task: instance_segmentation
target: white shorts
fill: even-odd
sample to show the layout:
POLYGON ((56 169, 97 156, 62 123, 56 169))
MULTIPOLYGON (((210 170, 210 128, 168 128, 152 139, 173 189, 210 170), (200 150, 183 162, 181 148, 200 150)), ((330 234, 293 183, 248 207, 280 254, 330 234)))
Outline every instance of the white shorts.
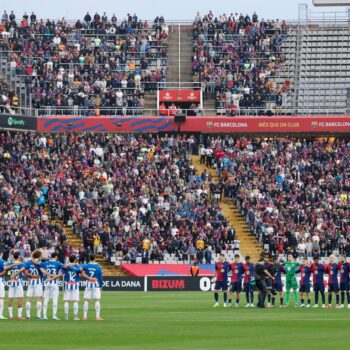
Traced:
POLYGON ((43 288, 42 284, 37 284, 39 285, 29 285, 27 289, 27 295, 26 293, 27 298, 41 298, 43 295, 43 288))
POLYGON ((64 292, 64 301, 79 301, 79 289, 69 290, 65 289, 64 292))
POLYGON ((4 283, 0 281, 0 298, 5 298, 5 292, 4 283))
POLYGON ((10 286, 9 288, 8 297, 11 298, 23 298, 23 286, 21 285, 19 286, 13 286, 15 287, 10 286))
POLYGON ((86 288, 84 292, 84 299, 91 300, 100 300, 101 298, 101 292, 100 288, 86 288))
POLYGON ((57 300, 59 297, 59 286, 57 285, 46 285, 44 291, 44 299, 48 300, 51 299, 57 300))

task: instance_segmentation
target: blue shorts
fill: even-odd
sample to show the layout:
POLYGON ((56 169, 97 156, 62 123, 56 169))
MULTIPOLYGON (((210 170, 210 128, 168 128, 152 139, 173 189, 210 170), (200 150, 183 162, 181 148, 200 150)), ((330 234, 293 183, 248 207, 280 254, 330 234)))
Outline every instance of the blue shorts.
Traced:
POLYGON ((254 291, 254 287, 249 283, 251 282, 246 282, 248 283, 244 283, 244 292, 249 293, 254 291))
POLYGON ((227 283, 226 281, 217 281, 215 284, 215 290, 217 291, 221 290, 223 291, 227 291, 228 288, 227 283))
POLYGON ((242 290, 242 282, 232 282, 230 287, 230 291, 233 292, 240 293, 242 290))
POLYGON ((304 283, 304 285, 300 285, 299 292, 304 293, 310 293, 310 284, 305 285, 304 283))
POLYGON ((348 292, 349 290, 349 281, 345 282, 341 282, 340 285, 340 289, 341 291, 345 291, 348 292))
POLYGON ((338 283, 332 283, 328 285, 328 292, 332 292, 337 293, 339 292, 339 287, 338 283))
POLYGON ((282 292, 283 290, 283 288, 282 283, 274 283, 273 288, 276 292, 282 292))
POLYGON ((314 286, 314 292, 324 292, 325 290, 324 283, 315 283, 314 286))

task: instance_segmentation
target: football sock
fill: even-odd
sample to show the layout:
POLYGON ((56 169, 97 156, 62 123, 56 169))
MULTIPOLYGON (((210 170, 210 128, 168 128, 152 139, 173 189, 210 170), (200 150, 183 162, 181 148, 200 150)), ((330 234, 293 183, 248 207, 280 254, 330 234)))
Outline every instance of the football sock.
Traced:
POLYGON ((295 301, 295 305, 299 305, 299 295, 297 291, 297 290, 294 289, 293 292, 295 301))
POLYGON ((8 307, 8 309, 9 317, 12 318, 13 316, 13 307, 8 307))
POLYGON ((37 301, 37 317, 40 318, 41 318, 42 310, 42 303, 41 301, 37 301))
POLYGON ((286 303, 288 306, 290 299, 290 290, 287 290, 286 293, 286 303))
POLYGON ((328 297, 328 304, 331 305, 332 303, 332 294, 329 294, 328 297))
POLYGON ((345 301, 345 294, 343 290, 341 293, 341 304, 343 305, 345 301))
POLYGON ((321 290, 320 294, 321 292, 322 303, 324 306, 325 302, 325 292, 324 291, 322 292, 321 290))
POLYGON ((19 307, 18 310, 18 317, 21 318, 22 318, 22 307, 19 307))
POLYGON ((302 297, 301 301, 301 304, 304 305, 304 299, 302 297))
POLYGON ((348 291, 347 293, 347 301, 349 305, 350 303, 350 294, 348 291))
POLYGON ((218 303, 219 299, 217 291, 216 293, 215 291, 214 296, 215 302, 218 303))
POLYGON ((0 299, 0 316, 3 316, 3 312, 4 300, 2 299, 0 299))
POLYGON ((100 316, 100 309, 101 309, 100 305, 100 301, 96 301, 95 304, 96 318, 99 318, 100 316))
POLYGON ((27 301, 26 304, 26 317, 29 318, 31 317, 31 302, 27 301))
POLYGON ((78 314, 79 305, 78 302, 74 302, 73 307, 74 314, 74 318, 77 318, 78 314))
POLYGON ((276 299, 273 295, 272 300, 272 305, 275 306, 275 301, 276 299))
POLYGON ((58 301, 59 300, 53 300, 53 317, 57 317, 58 301))
POLYGON ((280 305, 283 305, 284 299, 282 296, 280 299, 280 305))
POLYGON ((339 294, 336 294, 336 304, 339 305, 339 301, 340 297, 339 299, 339 294))
POLYGON ((254 301, 254 292, 250 292, 250 301, 253 305, 254 301))
POLYGON ((246 301, 248 305, 250 302, 249 296, 249 292, 247 292, 245 293, 246 297, 246 301))
POLYGON ((89 304, 88 301, 84 301, 83 311, 84 317, 85 318, 87 317, 89 304))
POLYGON ((66 318, 68 318, 69 310, 69 304, 70 303, 66 302, 64 304, 64 313, 66 318))
POLYGON ((224 301, 225 304, 227 300, 227 293, 224 293, 223 297, 224 301))
POLYGON ((46 318, 47 318, 47 312, 49 300, 48 299, 44 299, 43 308, 43 317, 46 318))
POLYGON ((315 304, 318 305, 319 301, 319 292, 317 291, 315 291, 315 304))

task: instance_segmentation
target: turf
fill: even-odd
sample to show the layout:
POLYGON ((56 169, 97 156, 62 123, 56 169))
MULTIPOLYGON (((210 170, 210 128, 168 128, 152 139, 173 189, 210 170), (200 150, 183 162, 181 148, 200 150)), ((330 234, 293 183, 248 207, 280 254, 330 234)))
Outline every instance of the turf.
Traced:
MULTIPOLYGON (((23 350, 30 349, 42 350, 55 349, 93 350, 101 349, 160 349, 164 350, 181 349, 220 349, 279 350, 283 349, 304 350, 325 349, 330 347, 334 349, 349 348, 350 309, 297 309, 293 308, 283 309, 278 308, 274 309, 217 308, 213 309, 213 297, 211 293, 189 292, 170 293, 166 292, 142 293, 136 292, 124 293, 104 292, 102 302, 102 315, 106 321, 99 322, 93 321, 93 310, 89 311, 89 321, 0 321, 0 350, 12 348, 23 350)), ((63 318, 62 301, 60 305, 59 317, 63 318)), ((82 307, 80 302, 80 316, 82 316, 82 307)))

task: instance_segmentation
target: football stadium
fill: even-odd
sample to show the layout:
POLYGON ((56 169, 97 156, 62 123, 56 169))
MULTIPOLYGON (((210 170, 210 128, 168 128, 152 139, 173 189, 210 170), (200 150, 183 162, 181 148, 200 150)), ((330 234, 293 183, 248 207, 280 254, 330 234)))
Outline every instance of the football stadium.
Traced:
POLYGON ((36 349, 215 350, 219 348, 246 350, 345 349, 349 346, 350 312, 350 0, 234 1, 134 1, 129 3, 85 0, 53 2, 3 0, 0 9, 0 349, 36 349))

